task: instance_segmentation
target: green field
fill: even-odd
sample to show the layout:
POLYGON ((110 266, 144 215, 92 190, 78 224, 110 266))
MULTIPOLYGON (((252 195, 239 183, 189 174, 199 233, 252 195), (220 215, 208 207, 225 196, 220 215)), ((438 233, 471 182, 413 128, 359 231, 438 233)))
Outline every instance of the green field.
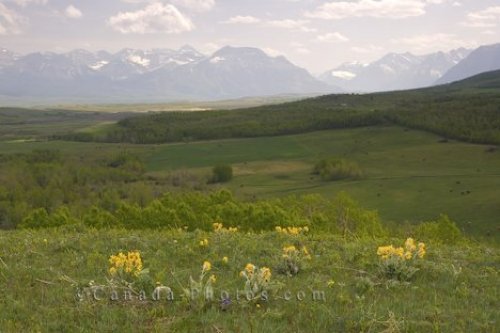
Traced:
POLYGON ((498 249, 471 243, 462 243, 456 246, 427 243, 427 255, 422 259, 415 259, 409 266, 419 269, 409 281, 388 278, 381 270, 382 264, 376 253, 378 246, 391 243, 399 247, 404 239, 346 240, 330 235, 282 235, 272 231, 260 234, 168 231, 164 230, 139 231, 70 228, 37 230, 0 232, 0 294, 0 326, 2 332, 295 332, 497 332, 500 324, 498 320, 498 281, 500 253, 498 249), (244 293, 245 280, 238 275, 247 263, 269 267, 272 273, 268 301, 236 299, 236 292, 244 293), (139 278, 122 277, 132 283, 128 287, 108 273, 109 257, 121 251, 125 252, 139 249, 146 273, 139 278), (188 287, 190 275, 197 280, 206 259, 213 265, 209 273, 215 275, 214 300, 190 302, 182 297, 182 288, 188 287), (313 258, 301 260, 299 273, 294 276, 279 273, 284 247, 292 244, 300 248, 305 245, 313 258), (157 283, 172 288, 174 301, 153 301, 150 294, 157 283), (225 290, 231 299, 230 305, 221 308, 220 295, 225 290), (148 300, 140 301, 136 293, 146 289, 148 300), (313 291, 324 292, 324 301, 320 298, 313 300, 313 291), (119 292, 119 300, 109 300, 113 288, 119 292), (132 300, 124 300, 125 290, 131 290, 132 300), (201 247, 199 241, 207 238, 208 245, 201 247), (93 299, 92 287, 100 290, 93 299), (285 299, 289 290, 290 300, 285 299), (226 255, 227 264, 222 261, 226 255))
POLYGON ((500 214, 500 200, 498 196, 500 185, 500 151, 488 152, 489 146, 450 141, 443 143, 440 137, 419 131, 405 129, 398 127, 375 127, 356 129, 327 131, 291 136, 166 145, 157 146, 144 152, 148 170, 155 172, 177 169, 194 169, 209 172, 209 168, 216 164, 229 163, 234 165, 236 178, 227 185, 236 193, 246 198, 282 196, 293 194, 319 193, 331 198, 340 191, 346 191, 366 207, 379 210, 383 219, 396 222, 429 220, 443 213, 449 214, 467 233, 495 236, 500 214), (314 163, 321 158, 330 156, 343 157, 356 161, 365 171, 366 175, 364 179, 352 181, 326 182, 310 175, 314 163))
POLYGON ((238 196, 245 199, 280 197, 297 194, 318 193, 330 198, 344 190, 366 208, 378 210, 384 220, 389 223, 419 222, 434 219, 442 213, 448 214, 467 234, 490 238, 498 240, 498 217, 500 213, 500 203, 498 193, 500 186, 500 150, 490 150, 488 145, 479 145, 451 141, 443 142, 441 137, 423 132, 396 127, 368 127, 366 128, 325 131, 299 135, 172 144, 144 145, 59 142, 4 142, 0 144, 2 153, 27 152, 36 149, 57 149, 68 155, 104 156, 124 150, 134 153, 142 158, 150 175, 159 177, 180 170, 202 176, 209 174, 213 165, 228 163, 233 165, 235 174, 234 180, 226 185, 238 196), (311 174, 314 163, 323 157, 344 157, 357 162, 365 172, 364 179, 326 182, 311 174))

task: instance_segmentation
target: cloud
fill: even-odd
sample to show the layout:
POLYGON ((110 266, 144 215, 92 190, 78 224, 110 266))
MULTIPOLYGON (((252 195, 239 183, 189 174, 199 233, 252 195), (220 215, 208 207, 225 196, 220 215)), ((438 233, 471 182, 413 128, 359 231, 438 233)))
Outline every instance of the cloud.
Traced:
MULTIPOLYGON (((207 11, 213 8, 216 4, 215 0, 171 0, 167 2, 179 7, 180 7, 194 11, 207 11)), ((153 3, 159 0, 122 0, 123 2, 130 3, 153 3)))
POLYGON ((312 52, 308 49, 303 47, 298 47, 300 48, 296 48, 295 51, 296 52, 300 54, 309 54, 312 52))
POLYGON ((479 28, 489 28, 496 27, 500 21, 500 6, 492 6, 494 7, 489 7, 483 10, 472 12, 467 15, 466 21, 461 24, 468 27, 479 28))
POLYGON ((385 18, 396 19, 419 16, 425 14, 426 1, 418 0, 360 0, 351 2, 343 1, 326 3, 320 6, 311 12, 306 12, 306 17, 315 18, 335 20, 340 19, 356 17, 366 17, 385 18))
POLYGON ((17 34, 21 33, 21 27, 27 20, 16 13, 16 12, 8 8, 0 2, 0 35, 17 34))
POLYGON ((371 54, 378 53, 384 50, 382 47, 371 44, 370 45, 360 46, 355 46, 351 47, 351 50, 356 53, 361 54, 371 54))
POLYGON ((256 17, 252 16, 242 16, 238 15, 221 22, 221 23, 226 24, 259 24, 262 26, 278 28, 287 29, 305 32, 316 32, 317 30, 313 28, 310 28, 306 25, 310 22, 307 20, 295 20, 291 19, 275 20, 270 20, 264 21, 256 17))
POLYGON ((64 13, 66 17, 76 19, 80 18, 83 16, 82 11, 72 5, 70 5, 65 9, 64 13))
POLYGON ((333 33, 328 33, 321 35, 317 36, 316 41, 321 42, 345 42, 349 41, 349 38, 338 32, 331 32, 333 33))
POLYGON ((11 2, 13 2, 20 6, 24 7, 30 4, 41 5, 46 5, 48 2, 48 0, 14 0, 11 2))
POLYGON ((280 28, 295 30, 297 30, 305 32, 315 32, 318 30, 311 28, 310 28, 306 25, 310 22, 307 20, 299 20, 285 19, 283 20, 272 20, 267 22, 266 25, 273 27, 280 28))
POLYGON ((172 0, 171 2, 176 5, 180 7, 183 7, 191 10, 198 11, 207 11, 211 9, 215 6, 215 0, 172 0))
POLYGON ((170 4, 164 4, 159 2, 155 2, 138 11, 130 12, 121 12, 116 15, 109 18, 106 23, 112 28, 124 34, 133 33, 141 34, 152 33, 179 33, 194 30, 194 25, 189 18, 185 16, 174 6, 170 4))
POLYGON ((393 44, 402 45, 407 49, 412 52, 421 53, 433 52, 437 50, 447 50, 462 47, 473 47, 477 46, 477 42, 468 42, 459 38, 454 34, 438 33, 437 34, 423 35, 418 35, 410 37, 400 38, 390 40, 393 44))
POLYGON ((229 24, 255 24, 260 22, 262 21, 258 18, 251 16, 242 16, 238 15, 230 18, 227 20, 220 23, 229 24))

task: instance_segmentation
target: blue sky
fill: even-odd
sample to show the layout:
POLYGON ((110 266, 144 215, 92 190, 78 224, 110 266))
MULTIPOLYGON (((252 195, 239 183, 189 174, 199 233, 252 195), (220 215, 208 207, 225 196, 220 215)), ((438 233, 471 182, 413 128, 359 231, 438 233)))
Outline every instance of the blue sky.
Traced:
POLYGON ((372 61, 389 52, 409 52, 421 54, 461 47, 472 47, 500 42, 500 0, 342 0, 338 1, 306 0, 75 0, 0 0, 0 46, 21 53, 36 51, 63 52, 78 48, 114 51, 124 48, 178 48, 185 44, 189 44, 203 52, 210 53, 225 45, 258 47, 273 55, 282 54, 296 64, 316 73, 335 67, 346 61, 372 61))

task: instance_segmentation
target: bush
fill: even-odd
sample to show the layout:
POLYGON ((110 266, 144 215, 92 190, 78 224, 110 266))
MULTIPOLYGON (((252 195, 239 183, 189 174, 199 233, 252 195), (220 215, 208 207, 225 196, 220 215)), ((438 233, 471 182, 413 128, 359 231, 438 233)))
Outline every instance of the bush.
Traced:
POLYGON ((228 182, 232 179, 233 175, 233 171, 232 166, 224 164, 225 165, 219 165, 215 166, 212 170, 212 175, 211 182, 214 183, 221 183, 228 182))
POLYGON ((328 181, 347 179, 358 179, 362 177, 363 173, 360 167, 356 162, 350 161, 343 159, 329 158, 331 159, 324 159, 320 161, 315 165, 313 170, 313 174, 319 175, 323 180, 328 181))
POLYGON ((422 223, 416 227, 415 233, 418 238, 424 239, 424 238, 433 240, 440 243, 455 244, 465 239, 460 230, 453 221, 451 221, 447 215, 441 214, 439 218, 435 221, 431 221, 422 223))

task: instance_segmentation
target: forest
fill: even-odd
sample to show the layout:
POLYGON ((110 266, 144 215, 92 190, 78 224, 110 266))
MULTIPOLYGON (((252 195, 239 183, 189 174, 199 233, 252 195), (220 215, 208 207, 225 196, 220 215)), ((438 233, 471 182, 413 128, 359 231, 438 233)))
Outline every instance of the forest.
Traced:
POLYGON ((360 95, 355 94, 343 95, 328 95, 300 101, 274 105, 227 111, 195 112, 157 112, 125 118, 99 131, 91 132, 77 132, 55 135, 51 139, 106 142, 153 143, 184 142, 203 140, 283 135, 309 132, 321 130, 395 124, 428 131, 454 139, 475 143, 500 144, 500 93, 495 88, 500 80, 500 71, 491 73, 483 74, 461 82, 443 86, 407 91, 360 95))

